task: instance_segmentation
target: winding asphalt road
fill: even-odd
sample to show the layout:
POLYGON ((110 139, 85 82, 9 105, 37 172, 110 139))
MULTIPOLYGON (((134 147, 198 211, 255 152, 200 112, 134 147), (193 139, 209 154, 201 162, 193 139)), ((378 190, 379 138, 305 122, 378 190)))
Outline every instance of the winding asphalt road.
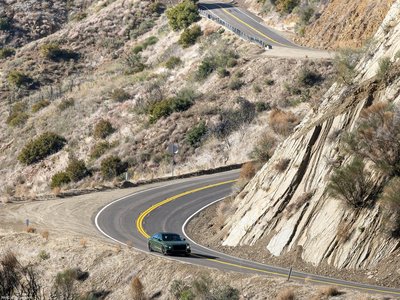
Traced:
MULTIPOLYGON (((127 196, 110 203, 99 211, 94 220, 95 224, 102 234, 119 243, 132 245, 138 250, 147 252, 147 238, 154 233, 161 231, 176 232, 186 237, 191 242, 192 252, 191 257, 169 256, 165 258, 230 271, 275 276, 288 277, 289 270, 285 268, 280 268, 233 257, 204 247, 193 242, 185 232, 185 226, 190 219, 205 207, 229 195, 233 184, 238 175, 238 170, 174 181, 160 187, 150 188, 127 196)), ((393 297, 400 298, 400 289, 387 288, 347 281, 299 272, 293 270, 290 278, 311 282, 332 285, 361 290, 365 292, 379 293, 393 297)))
POLYGON ((280 47, 304 49, 304 48, 295 44, 273 30, 262 24, 262 20, 250 12, 242 8, 236 6, 230 3, 203 0, 198 5, 199 9, 206 13, 209 18, 213 18, 217 17, 235 28, 246 35, 255 37, 268 45, 280 47))

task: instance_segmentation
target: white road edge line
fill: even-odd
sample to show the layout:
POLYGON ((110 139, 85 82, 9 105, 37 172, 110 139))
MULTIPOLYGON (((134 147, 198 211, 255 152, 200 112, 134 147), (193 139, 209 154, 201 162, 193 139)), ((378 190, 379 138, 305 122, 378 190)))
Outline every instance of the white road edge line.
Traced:
POLYGON ((211 251, 220 255, 244 262, 246 262, 264 267, 272 267, 277 269, 278 270, 284 271, 288 272, 289 270, 290 269, 278 267, 266 265, 264 264, 249 260, 238 257, 232 256, 216 250, 209 248, 197 243, 188 236, 185 229, 188 223, 198 214, 210 206, 227 198, 223 197, 212 202, 201 208, 190 216, 184 223, 182 226, 182 231, 184 235, 189 241, 197 246, 207 250, 207 251, 211 251))
MULTIPOLYGON (((100 226, 98 222, 99 217, 104 210, 105 210, 112 205, 129 197, 137 195, 154 189, 161 188, 172 184, 167 184, 165 185, 159 186, 135 192, 127 195, 121 198, 115 200, 111 202, 105 206, 96 214, 95 221, 95 225, 98 230, 105 236, 110 239, 118 243, 123 245, 128 246, 128 244, 126 243, 124 243, 112 237, 103 231, 100 226)), ((134 249, 138 249, 140 251, 145 252, 147 252, 137 248, 134 249)))

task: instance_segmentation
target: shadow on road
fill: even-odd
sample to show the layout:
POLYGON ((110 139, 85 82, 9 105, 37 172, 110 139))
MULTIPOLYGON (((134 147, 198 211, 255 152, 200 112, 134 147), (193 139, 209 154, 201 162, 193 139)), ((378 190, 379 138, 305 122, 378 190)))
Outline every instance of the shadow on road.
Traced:
POLYGON ((189 256, 193 258, 204 259, 216 259, 219 257, 209 255, 194 253, 193 253, 189 256))

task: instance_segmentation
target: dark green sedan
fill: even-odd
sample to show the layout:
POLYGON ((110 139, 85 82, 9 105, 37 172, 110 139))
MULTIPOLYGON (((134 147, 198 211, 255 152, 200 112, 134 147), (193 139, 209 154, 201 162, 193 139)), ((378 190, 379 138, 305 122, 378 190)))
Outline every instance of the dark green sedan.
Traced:
POLYGON ((181 235, 174 233, 160 232, 155 234, 148 239, 148 248, 150 252, 155 251, 161 252, 163 255, 172 254, 183 254, 187 256, 191 254, 191 249, 189 243, 187 243, 185 239, 180 236, 181 235))

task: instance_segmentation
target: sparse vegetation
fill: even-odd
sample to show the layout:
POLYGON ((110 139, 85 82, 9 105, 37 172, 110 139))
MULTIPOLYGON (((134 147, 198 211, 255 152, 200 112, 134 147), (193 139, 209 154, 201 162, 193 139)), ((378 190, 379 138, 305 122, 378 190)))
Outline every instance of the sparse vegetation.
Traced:
POLYGON ((71 158, 73 159, 70 159, 69 163, 65 171, 68 175, 71 181, 76 182, 80 181, 80 180, 89 175, 89 171, 86 166, 84 161, 83 160, 79 160, 75 158, 71 158))
POLYGON ((375 189, 374 182, 369 171, 367 171, 364 163, 361 159, 356 157, 350 163, 335 170, 330 179, 328 190, 333 197, 340 199, 355 208, 369 207, 375 199, 374 196, 375 189))
POLYGON ((275 6, 277 11, 283 14, 284 13, 288 14, 292 12, 294 8, 295 8, 300 4, 300 0, 274 0, 273 2, 271 1, 275 6))
POLYGON ((101 161, 101 170, 102 176, 106 179, 112 179, 126 171, 127 167, 126 163, 122 162, 120 158, 116 156, 109 156, 101 161))
POLYGON ((276 166, 274 166, 276 170, 280 173, 284 172, 287 168, 289 166, 290 160, 291 159, 281 159, 274 165, 276 166))
POLYGON ((0 17, 0 30, 2 31, 6 31, 11 29, 11 19, 6 16, 2 16, 4 17, 0 17))
POLYGON ((8 83, 12 86, 14 86, 18 88, 23 87, 30 88, 34 83, 33 79, 27 75, 21 72, 15 70, 13 71, 12 71, 8 74, 7 79, 8 83))
POLYGON ((243 164, 240 170, 240 179, 242 179, 248 181, 252 179, 255 175, 256 173, 256 169, 253 162, 245 162, 247 163, 243 164))
POLYGON ((336 72, 336 80, 340 82, 348 85, 352 84, 352 79, 356 76, 356 72, 355 68, 361 56, 361 52, 356 50, 350 49, 341 49, 335 57, 334 61, 334 65, 336 72))
POLYGON ((202 275, 199 279, 195 279, 190 283, 186 283, 180 280, 174 280, 170 287, 170 292, 174 298, 180 300, 207 299, 230 300, 239 300, 240 294, 238 290, 228 285, 213 282, 210 278, 202 275))
POLYGON ((392 63, 389 57, 385 57, 379 60, 379 66, 377 74, 377 78, 381 81, 383 82, 387 82, 389 73, 392 66, 392 63))
POLYGON ((50 254, 45 251, 46 250, 41 250, 38 255, 38 257, 42 260, 46 260, 50 258, 50 254))
POLYGON ((169 23, 173 30, 177 31, 189 27, 193 23, 199 20, 200 18, 198 11, 197 6, 193 1, 189 0, 185 0, 170 8, 166 12, 169 23))
POLYGON ((188 131, 186 134, 186 139, 191 146, 193 147, 197 147, 200 145, 203 138, 206 134, 207 133, 207 129, 206 125, 204 121, 202 121, 194 127, 189 130, 188 131))
POLYGON ((57 108, 61 111, 63 111, 69 108, 74 106, 75 104, 75 103, 74 99, 70 98, 68 99, 64 99, 58 104, 57 108))
POLYGON ((181 34, 180 38, 178 42, 183 48, 186 48, 190 46, 195 44, 197 40, 202 34, 202 32, 200 26, 196 25, 194 25, 190 27, 185 29, 181 34))
POLYGON ((6 121, 9 126, 14 127, 20 126, 25 124, 29 117, 29 116, 26 112, 26 108, 27 108, 26 104, 22 102, 19 102, 13 105, 10 113, 6 121))
POLYGON ((53 175, 51 181, 50 186, 52 189, 60 187, 67 184, 71 182, 71 181, 70 177, 68 173, 63 171, 64 172, 59 172, 53 175))
POLYGON ((60 61, 67 60, 76 60, 79 58, 79 54, 73 51, 65 49, 60 48, 58 44, 56 43, 48 43, 50 44, 45 44, 40 47, 40 52, 43 57, 50 60, 58 62, 60 61))
POLYGON ((296 299, 294 291, 291 289, 285 289, 278 293, 276 300, 294 300, 296 299))
POLYGON ((95 125, 93 132, 93 136, 97 139, 103 139, 105 138, 114 132, 114 129, 111 124, 110 121, 102 119, 95 125))
POLYGON ((322 81, 322 76, 318 73, 307 68, 303 68, 300 72, 299 74, 298 81, 299 85, 305 87, 311 87, 317 84, 321 81, 322 81))
POLYGON ((278 134, 285 136, 287 136, 292 132, 294 128, 299 122, 298 118, 290 111, 284 111, 279 109, 275 109, 271 111, 269 118, 269 124, 274 131, 278 134))
POLYGON ((182 62, 180 58, 175 56, 173 56, 169 58, 165 63, 166 68, 171 69, 173 69, 180 65, 182 62))
POLYGON ((211 73, 220 68, 225 69, 228 67, 232 67, 236 65, 236 61, 239 56, 232 51, 228 50, 224 52, 217 52, 212 55, 205 57, 199 66, 196 75, 196 79, 202 80, 206 79, 211 73))
POLYGON ((91 159, 96 159, 100 157, 108 151, 112 146, 108 141, 100 141, 93 147, 89 155, 91 159))
POLYGON ((123 102, 129 99, 130 97, 129 93, 128 93, 121 88, 117 88, 113 90, 110 96, 111 96, 111 99, 116 102, 123 102))
POLYGON ((0 48, 0 59, 5 59, 14 55, 15 55, 15 50, 12 48, 0 48))
POLYGON ((138 277, 139 276, 134 276, 132 280, 131 281, 130 288, 132 299, 133 300, 144 300, 146 299, 144 291, 144 288, 142 283, 138 277))
POLYGON ((386 227, 392 237, 399 238, 400 236, 400 177, 393 177, 390 181, 385 187, 383 191, 382 195, 380 199, 384 205, 386 213, 386 227))
POLYGON ((269 134, 265 134, 260 137, 262 138, 257 142, 257 143, 252 151, 250 155, 251 158, 261 163, 265 163, 266 162, 271 158, 275 150, 276 144, 276 138, 269 134))
POLYGON ((62 149, 65 145, 67 141, 63 137, 51 132, 47 132, 42 134, 38 137, 36 139, 32 140, 25 145, 18 156, 18 160, 22 163, 28 165, 38 162, 50 155, 56 153, 62 149))
POLYGON ((32 105, 31 111, 34 113, 35 113, 44 108, 50 105, 50 101, 45 99, 43 100, 41 100, 32 105))
POLYGON ((126 74, 135 74, 143 71, 146 67, 146 66, 143 62, 140 53, 134 53, 132 50, 132 53, 129 53, 124 56, 124 61, 127 67, 126 74))

